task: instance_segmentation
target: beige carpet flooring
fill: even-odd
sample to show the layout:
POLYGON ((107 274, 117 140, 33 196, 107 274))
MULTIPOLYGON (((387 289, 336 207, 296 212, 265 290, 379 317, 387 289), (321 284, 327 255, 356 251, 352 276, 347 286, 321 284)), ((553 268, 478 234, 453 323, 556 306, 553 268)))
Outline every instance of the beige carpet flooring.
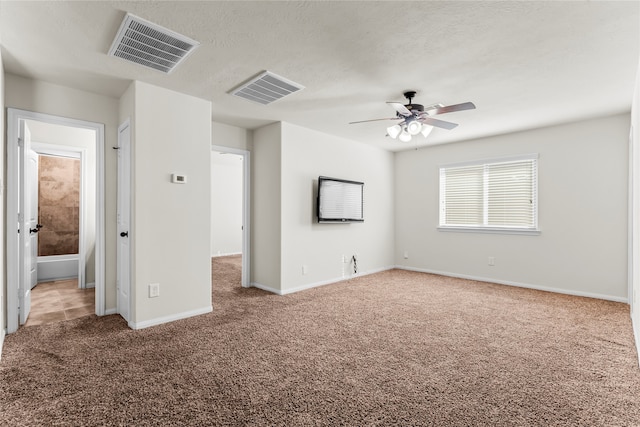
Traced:
POLYGON ((240 288, 240 266, 237 258, 221 258, 212 260, 214 313, 133 332, 117 315, 98 318, 94 315, 54 324, 23 328, 6 338, 0 370, 0 425, 16 426, 65 425, 81 426, 100 425, 141 426, 171 425, 276 426, 640 426, 640 378, 627 305, 398 270, 389 271, 286 296, 276 296, 257 289, 240 288))

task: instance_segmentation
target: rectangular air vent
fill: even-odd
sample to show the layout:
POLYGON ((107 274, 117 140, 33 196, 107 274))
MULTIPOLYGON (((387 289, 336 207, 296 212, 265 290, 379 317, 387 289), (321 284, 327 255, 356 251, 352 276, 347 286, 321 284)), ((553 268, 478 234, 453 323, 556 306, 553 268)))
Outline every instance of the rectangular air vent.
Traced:
POLYGON ((265 105, 269 104, 304 88, 305 87, 268 71, 264 72, 248 82, 231 91, 233 95, 255 102, 265 105))
POLYGON ((110 55, 169 74, 200 44, 187 37, 128 13, 124 19, 108 53, 110 55))

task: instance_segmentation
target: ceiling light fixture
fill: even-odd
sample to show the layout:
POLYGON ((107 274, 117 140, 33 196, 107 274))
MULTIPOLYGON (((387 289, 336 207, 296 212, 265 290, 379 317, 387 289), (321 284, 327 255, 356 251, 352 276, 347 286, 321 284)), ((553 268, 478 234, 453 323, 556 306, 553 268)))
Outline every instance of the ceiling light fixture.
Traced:
POLYGON ((411 135, 408 131, 407 133, 406 126, 405 128, 399 136, 398 139, 403 142, 407 142, 411 141, 411 135))
POLYGON ((433 129, 433 126, 425 125, 423 123, 422 127, 422 131, 421 132, 422 134, 426 139, 433 129))
POLYGON ((399 124, 398 126, 397 124, 393 126, 387 128, 387 133, 391 138, 395 139, 399 136, 402 131, 402 129, 399 124))
POLYGON ((412 120, 406 125, 406 129, 408 133, 415 136, 416 135, 421 132, 422 128, 422 127, 421 123, 415 120, 412 120))
POLYGON ((411 141, 412 137, 417 135, 421 133, 426 139, 429 135, 433 129, 433 126, 422 124, 416 121, 410 121, 409 123, 400 125, 398 124, 387 128, 387 135, 394 139, 398 139, 403 142, 407 142, 411 141))
POLYGON ((412 138, 420 133, 426 138, 432 131, 434 127, 450 130, 458 126, 458 124, 433 118, 436 115, 454 112, 475 109, 475 105, 471 102, 445 106, 439 103, 426 107, 420 104, 415 104, 411 101, 416 94, 416 91, 408 91, 403 94, 408 101, 407 105, 400 102, 386 102, 396 110, 396 116, 391 118, 376 119, 350 122, 349 124, 363 123, 384 120, 402 120, 395 125, 387 127, 387 135, 394 139, 398 139, 403 142, 409 142, 412 138))

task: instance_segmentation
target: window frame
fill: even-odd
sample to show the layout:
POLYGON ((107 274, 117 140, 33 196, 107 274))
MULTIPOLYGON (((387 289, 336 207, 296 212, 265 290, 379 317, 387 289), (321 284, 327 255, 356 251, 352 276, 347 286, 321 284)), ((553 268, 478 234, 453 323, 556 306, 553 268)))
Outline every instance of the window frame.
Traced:
POLYGON ((523 155, 479 160, 440 165, 438 170, 439 174, 438 226, 438 231, 453 232, 463 232, 484 233, 507 234, 538 235, 541 233, 539 225, 538 181, 539 157, 539 153, 532 153, 523 155), (489 195, 487 182, 486 178, 487 174, 487 166, 509 163, 513 163, 532 160, 534 165, 534 170, 532 186, 533 196, 533 226, 528 227, 514 226, 494 226, 484 225, 488 223, 487 202, 489 195), (445 193, 445 184, 442 180, 445 170, 455 168, 469 167, 482 166, 484 169, 482 186, 483 188, 482 196, 483 200, 483 224, 471 225, 448 225, 444 224, 445 216, 445 201, 443 197, 445 193))

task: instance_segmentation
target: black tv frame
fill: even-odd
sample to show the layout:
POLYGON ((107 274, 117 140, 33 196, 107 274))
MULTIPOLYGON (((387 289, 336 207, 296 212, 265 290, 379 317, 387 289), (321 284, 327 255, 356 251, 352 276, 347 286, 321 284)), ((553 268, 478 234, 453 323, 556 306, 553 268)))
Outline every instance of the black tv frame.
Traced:
POLYGON ((316 204, 316 216, 319 223, 341 223, 364 222, 364 183, 362 182, 323 176, 319 176, 318 180, 318 184, 316 204), (321 203, 320 194, 323 181, 330 181, 343 183, 356 185, 361 187, 362 191, 361 192, 360 209, 362 214, 360 218, 322 218, 320 214, 321 210, 321 203))

